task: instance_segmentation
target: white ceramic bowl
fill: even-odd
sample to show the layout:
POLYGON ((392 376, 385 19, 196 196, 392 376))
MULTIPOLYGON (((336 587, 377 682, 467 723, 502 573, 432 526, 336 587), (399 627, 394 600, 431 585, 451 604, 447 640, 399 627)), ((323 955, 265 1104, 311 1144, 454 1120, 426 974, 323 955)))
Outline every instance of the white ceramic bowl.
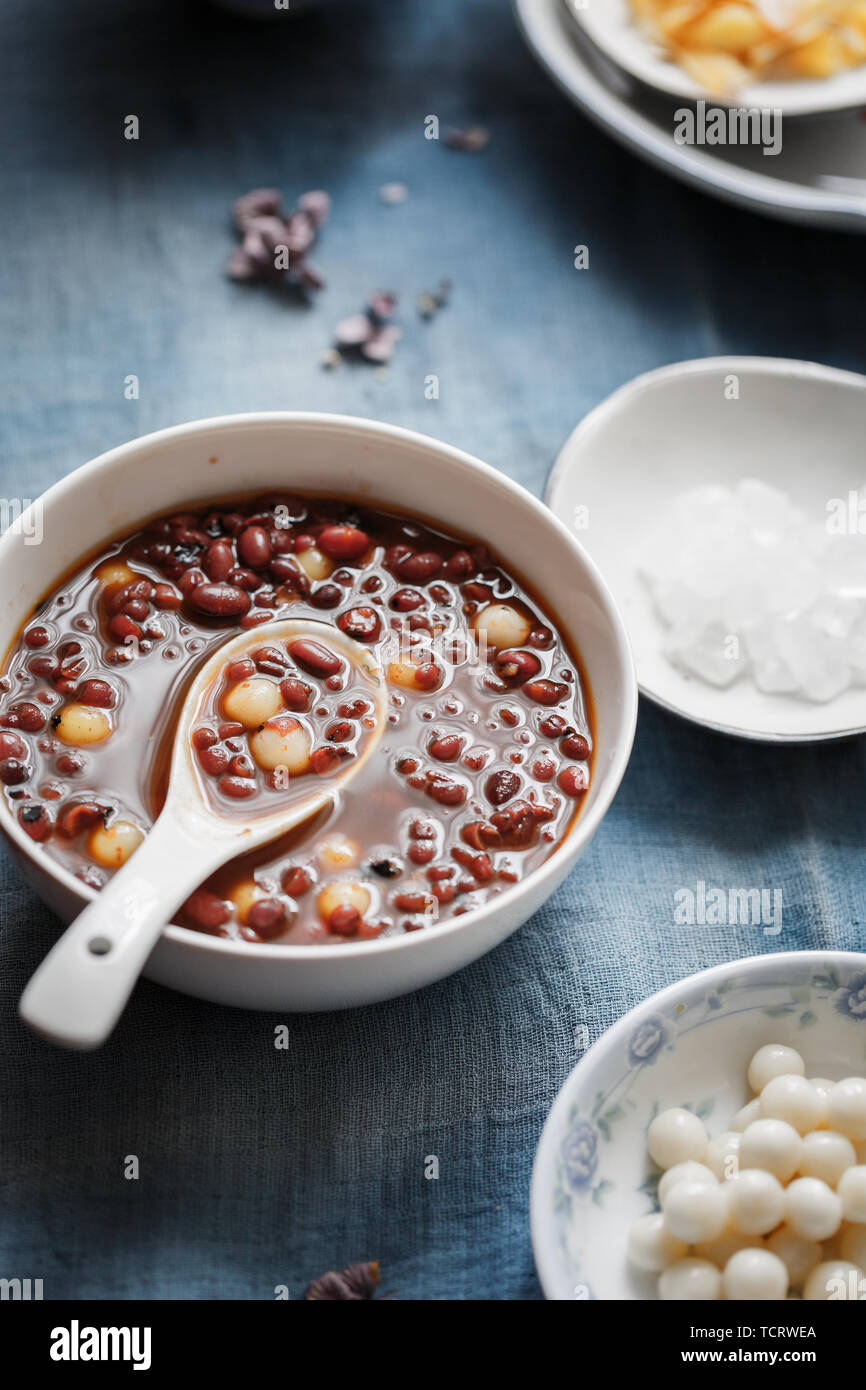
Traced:
MULTIPOLYGON (((619 613, 592 560, 540 502, 496 470, 449 446, 396 427, 350 417, 295 413, 267 413, 222 417, 167 429, 114 449, 71 473, 40 498, 42 544, 27 545, 28 520, 0 539, 0 650, 6 650, 29 611, 71 566, 115 533, 130 530, 151 514, 212 497, 282 487, 353 497, 418 513, 460 533, 485 539, 540 595, 549 595, 560 626, 580 652, 595 704, 597 749, 593 782, 574 829, 540 868, 493 903, 432 929, 397 938, 327 946, 257 945, 211 937, 173 925, 167 927, 144 972, 154 980, 199 997, 246 1007, 305 1011, 360 1005, 402 994, 446 976, 491 949, 525 921, 553 892, 589 844, 614 796, 628 761, 635 727, 637 695, 629 645, 619 613)), ((34 889, 68 922, 94 894, 78 879, 43 855, 2 804, 0 823, 34 889)))
POLYGON ((655 1277, 630 1268, 625 1256, 628 1228, 637 1217, 656 1209, 657 1170, 647 1154, 646 1132, 655 1112, 673 1106, 686 1106, 704 1118, 711 1136, 724 1132, 738 1109, 750 1098, 745 1071, 754 1052, 765 1043, 782 1041, 803 1054, 808 1075, 837 1080, 850 1075, 866 1075, 866 954, 844 952, 796 951, 747 958, 700 972, 652 996, 607 1030, 571 1072, 550 1111, 536 1153, 531 1190, 531 1226, 536 1265, 545 1295, 551 1299, 649 1299, 657 1297, 655 1277))
POLYGON ((804 116, 849 109, 866 104, 866 65, 860 65, 825 79, 764 80, 752 83, 727 98, 708 92, 680 66, 668 58, 635 22, 629 0, 563 0, 568 12, 584 34, 613 62, 646 85, 668 95, 693 102, 702 99, 713 106, 779 110, 786 116, 804 116))
POLYGON ((824 522, 831 499, 845 500, 866 481, 863 441, 866 434, 866 377, 812 363, 759 357, 718 357, 677 363, 635 378, 606 399, 583 419, 561 450, 546 489, 547 504, 565 521, 588 514, 589 524, 576 532, 604 573, 623 612, 634 648, 640 689, 662 706, 718 731, 768 741, 802 742, 843 737, 866 731, 866 689, 853 687, 826 704, 761 692, 747 675, 722 690, 678 670, 664 653, 667 630, 656 614, 647 588, 637 572, 637 559, 671 498, 708 482, 732 487, 743 478, 754 477, 781 489, 816 522, 824 522), (730 398, 729 383, 736 382, 737 398, 730 398))

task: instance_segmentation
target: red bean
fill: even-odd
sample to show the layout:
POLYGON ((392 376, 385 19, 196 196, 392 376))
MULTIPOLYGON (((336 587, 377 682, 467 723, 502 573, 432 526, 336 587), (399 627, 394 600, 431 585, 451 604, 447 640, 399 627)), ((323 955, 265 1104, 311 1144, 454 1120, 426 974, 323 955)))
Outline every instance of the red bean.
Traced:
POLYGON ((268 939, 278 935, 284 930, 286 913, 284 905, 274 898, 260 898, 250 908, 247 915, 247 923, 261 938, 268 939))
POLYGON ((31 648, 40 648, 48 644, 50 640, 50 633, 45 627, 38 625, 27 630, 23 635, 24 641, 27 646, 31 648))
POLYGON ((461 830, 461 838, 475 850, 495 849, 501 847, 502 839, 500 832, 493 825, 483 821, 476 821, 463 826, 461 830))
POLYGON ((44 806, 37 804, 30 804, 19 809, 17 818, 19 823, 27 834, 35 841, 41 843, 48 839, 52 831, 53 825, 50 815, 44 806))
POLYGON ((106 808, 95 802, 80 802, 67 807, 61 812, 57 826, 58 832, 63 838, 74 839, 85 830, 105 822, 106 808))
POLYGON ((111 708, 115 702, 115 692, 109 683, 100 679, 88 679, 81 684, 76 693, 76 697, 81 704, 92 707, 101 708, 111 708))
POLYGON ((333 773, 340 765, 343 759, 341 755, 342 751, 332 746, 324 746, 314 750, 311 755, 310 760, 311 769, 316 775, 323 776, 333 773))
POLYGON ((142 637, 142 631, 139 625, 126 615, 118 614, 111 619, 108 625, 108 632, 117 642, 126 643, 129 638, 140 641, 142 637))
POLYGON ((250 759, 244 754, 240 754, 232 758, 229 768, 230 774, 235 777, 250 778, 255 778, 255 769, 250 759))
POLYGON ((430 862, 435 856, 436 852, 435 846, 428 842, 421 841, 419 842, 413 842, 408 849, 408 857, 415 863, 419 865, 423 865, 430 862))
POLYGON ((434 774, 429 779, 427 789, 428 795, 440 804, 452 806, 461 804, 466 800, 467 791, 464 785, 442 775, 434 774))
POLYGON ((560 749, 564 756, 577 761, 586 761, 590 753, 590 746, 586 738, 575 733, 565 735, 560 744, 560 749))
POLYGON ((44 727, 46 720, 45 713, 35 704, 31 702, 18 702, 12 706, 0 722, 5 728, 19 728, 25 732, 38 732, 44 727))
POLYGON ((416 668, 415 674, 415 682, 419 689, 430 690, 438 688, 442 677, 442 673, 439 667, 433 663, 426 663, 416 668))
POLYGON ((550 628, 543 626, 538 626, 531 631, 527 640, 530 645, 538 649, 546 650, 552 647, 555 641, 554 634, 550 628))
POLYGON ((256 790, 255 783, 245 778, 227 775, 221 777, 218 784, 219 790, 224 794, 235 799, 242 799, 254 794, 256 790))
POLYGON ((393 593, 389 602, 389 607, 396 611, 403 612, 410 612, 425 606, 427 601, 424 595, 418 590, 411 588, 400 588, 393 593))
POLYGON ((557 778, 557 785, 564 794, 573 798, 580 796, 586 790, 588 785, 587 774, 585 765, 579 764, 575 766, 569 766, 562 769, 557 778))
POLYGON ((316 607, 322 609, 329 609, 337 607, 343 600, 344 596, 342 590, 339 585, 332 583, 323 583, 315 587, 310 596, 310 602, 316 607))
POLYGON ((499 770, 490 774, 485 783, 485 795, 492 805, 497 806, 502 805, 513 797, 519 789, 521 784, 520 776, 512 770, 499 770))
POLYGON ((433 895, 441 906, 445 906, 451 903, 454 899, 456 895, 454 887, 446 883, 436 883, 431 890, 433 895))
POLYGON ((257 525, 246 527, 237 539, 238 556, 243 565, 252 570, 264 569, 270 561, 272 551, 270 538, 264 527, 257 525))
POLYGON ((306 596, 310 591, 311 586, 310 579, 300 567, 295 560, 288 556, 278 556, 270 562, 268 569, 271 576, 286 587, 288 591, 298 593, 302 596, 306 596))
POLYGON ((343 563, 358 559, 369 549, 370 544, 369 539, 365 532, 351 525, 339 524, 326 527, 318 536, 318 547, 325 555, 334 560, 343 563))
POLYGON ((182 601, 182 597, 170 584, 160 583, 155 586, 153 600, 156 607, 163 610, 180 608, 182 601))
POLYGON ((317 643, 306 639, 297 639, 288 644, 289 653, 300 666, 311 674, 322 677, 336 675, 343 666, 342 660, 331 651, 317 643))
POLYGON ((331 932, 345 936, 351 936, 356 933, 361 923, 361 915, 356 907, 346 904, 342 904, 333 909, 328 919, 328 927, 331 932))
POLYGON ((524 849, 534 843, 538 835, 538 823, 531 805, 524 801, 516 801, 507 810, 498 812, 491 816, 491 823, 500 834, 503 847, 511 849, 524 849))
POLYGON ((43 655, 32 658, 26 665, 29 672, 38 678, 54 682, 60 675, 61 667, 55 657, 48 655, 43 655))
POLYGON ((568 728, 566 720, 559 714, 552 713, 546 716, 540 721, 539 726, 540 731, 546 736, 552 738, 558 738, 568 728))
POLYGON ((280 693, 286 708, 295 712, 305 712, 309 709, 312 692, 311 687, 297 678, 287 678, 280 683, 280 693))
POLYGON ((27 744, 17 734, 0 732, 0 758, 27 759, 27 744))
POLYGON ((495 871, 488 854, 484 852, 474 854, 459 847, 454 847, 451 852, 454 859, 464 867, 469 869, 475 879, 480 883, 488 883, 494 876, 495 871))
POLYGON ((466 579, 474 572, 476 567, 471 556, 467 550, 461 549, 454 552, 449 558, 445 565, 445 573, 447 578, 455 582, 460 582, 466 579))
POLYGON ((497 653, 493 663, 498 676, 509 685, 521 685, 539 674, 541 667, 541 662, 534 654, 526 651, 510 649, 497 653))
POLYGON ((353 729, 351 724, 344 720, 329 726, 325 733, 326 740, 331 743, 343 744, 351 741, 353 734, 353 729))
POLYGON ((398 577, 413 584, 426 583, 440 574, 443 567, 443 559, 436 551, 414 553, 399 561, 395 568, 398 577))
POLYGON ((5 758, 0 761, 0 780, 4 785, 11 786, 17 785, 27 780, 30 774, 26 763, 16 758, 5 758))
POLYGON ((246 680, 254 676, 256 671, 256 666, 253 661, 247 658, 243 658, 230 662, 225 669, 225 676, 228 681, 235 682, 246 680))
POLYGON ((560 703, 568 697, 570 693, 569 687, 563 683, 559 683, 546 679, 532 680, 523 686, 524 693, 535 702, 545 705, 554 705, 560 703))
POLYGON ((227 618, 239 617, 248 613, 251 603, 249 595, 242 589, 226 583, 203 583, 194 588, 187 597, 194 610, 209 616, 227 618))
POLYGON ((398 910, 414 914, 420 914, 432 907, 432 896, 419 892, 405 892, 394 895, 393 904, 398 910))
POLYGON ((194 588, 201 586, 206 582, 206 576, 202 570, 195 568, 191 568, 180 575, 178 582, 178 586, 182 594, 188 598, 192 592, 194 588))
POLYGON ((428 751, 431 756, 442 762, 452 762, 458 758, 464 745, 464 738, 458 734, 449 734, 436 737, 428 744, 428 751))
POLYGON ((286 869, 282 879, 283 892, 294 898, 302 897, 312 886, 312 879, 305 869, 298 867, 286 869))
POLYGON ((215 732, 212 728, 205 726, 201 726, 193 731, 191 738, 194 747, 198 750, 202 750, 210 747, 217 742, 217 736, 215 732))
POLYGON ((381 632, 381 621, 375 609, 366 606, 353 608, 340 615, 337 621, 337 626, 348 636, 354 640, 364 643, 371 643, 377 640, 381 632))
POLYGON ((256 670, 261 673, 277 676, 283 675, 289 663, 285 652, 276 647, 270 646, 256 649, 251 654, 256 670))
POLYGON ((228 721, 218 725, 218 731, 220 739, 230 739, 244 732, 244 725, 236 721, 228 721))
POLYGON ((228 770, 231 759, 228 750, 219 746, 213 746, 197 749, 200 766, 209 776, 220 776, 228 770))
POLYGON ((214 582, 220 582, 225 581, 235 564, 235 557, 231 543, 224 538, 211 543, 204 555, 202 561, 202 566, 209 579, 214 582))
POLYGON ((544 782, 550 781, 555 774, 557 767, 557 763, 545 755, 537 759, 532 765, 532 775, 537 781, 544 782))
POLYGON ((227 903, 215 893, 205 888, 199 888, 183 903, 183 910, 200 928, 211 931, 223 925, 231 917, 231 910, 227 903))
POLYGON ((370 703, 360 697, 349 702, 344 702, 339 705, 337 709, 337 713, 341 718, 355 720, 359 719, 370 710, 370 703))
POLYGON ((242 629, 250 630, 272 620, 273 614, 266 609, 262 609, 256 608, 245 614, 240 620, 239 624, 242 629))

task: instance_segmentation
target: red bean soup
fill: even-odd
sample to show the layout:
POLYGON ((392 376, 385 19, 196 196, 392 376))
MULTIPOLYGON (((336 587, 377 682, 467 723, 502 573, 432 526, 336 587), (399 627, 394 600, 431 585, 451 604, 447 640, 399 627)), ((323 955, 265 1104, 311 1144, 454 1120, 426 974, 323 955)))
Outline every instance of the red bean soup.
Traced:
MULTIPOLYGON (((330 498, 281 496, 213 503, 157 518, 86 560, 41 603, 9 652, 0 679, 0 778, 9 808, 39 849, 96 889, 134 853, 164 801, 176 720, 193 675, 228 637, 278 618, 316 618, 368 647, 386 675, 389 713, 380 743, 328 807, 288 835, 227 865, 190 896, 177 919, 190 929, 248 941, 316 945, 400 935, 473 911, 537 869, 569 830, 589 786, 592 760, 591 699, 577 660, 549 614, 490 549, 392 511, 330 498)), ((368 686, 324 642, 269 642, 266 627, 246 658, 227 665, 196 718, 192 739, 198 770, 212 807, 231 813, 279 810, 279 799, 336 774, 361 751, 376 724, 368 686)))

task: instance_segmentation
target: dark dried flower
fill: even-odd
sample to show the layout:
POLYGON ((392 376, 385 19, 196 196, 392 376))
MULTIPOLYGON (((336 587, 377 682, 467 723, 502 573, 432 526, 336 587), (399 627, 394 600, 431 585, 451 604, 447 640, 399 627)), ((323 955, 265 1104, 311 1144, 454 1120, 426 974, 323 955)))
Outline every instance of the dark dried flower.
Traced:
POLYGON ((397 298, 392 292, 377 292, 370 297, 365 312, 348 317, 337 324, 334 335, 337 347, 346 353, 361 357, 378 365, 388 362, 392 357, 397 343, 402 335, 402 329, 388 321, 396 308, 397 298))
POLYGON ((315 240, 318 229, 327 219, 331 203, 328 195, 319 189, 301 195, 297 209, 287 214, 283 212, 281 195, 274 188, 255 189, 237 200, 231 208, 234 224, 241 237, 241 244, 229 256, 225 269, 230 278, 240 281, 284 279, 301 288, 315 290, 323 288, 324 280, 320 271, 306 260, 306 254, 315 240))
POLYGON ((443 279, 435 290, 423 290, 419 292, 416 302, 419 314, 426 319, 431 319, 449 300, 453 286, 451 280, 443 279))
POLYGON ((490 139, 490 132, 488 128, 480 125, 449 129, 443 137, 444 143, 453 149, 465 152, 479 152, 485 149, 490 139))
POLYGON ((340 1271, 329 1271, 311 1282, 304 1294, 305 1301, 341 1300, 360 1301, 374 1299, 380 1278, 378 1261, 353 1264, 340 1271))

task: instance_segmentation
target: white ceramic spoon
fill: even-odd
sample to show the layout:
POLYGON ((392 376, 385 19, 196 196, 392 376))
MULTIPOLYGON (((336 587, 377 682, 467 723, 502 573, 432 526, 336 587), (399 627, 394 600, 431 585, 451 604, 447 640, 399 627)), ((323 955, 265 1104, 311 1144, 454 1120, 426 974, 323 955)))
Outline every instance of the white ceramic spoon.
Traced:
POLYGON ((330 625, 306 619, 274 621, 237 636, 220 647, 200 670, 184 701, 175 736, 167 797, 160 815, 142 844, 56 943, 26 987, 18 1007, 24 1022, 55 1043, 82 1049, 98 1047, 111 1032, 158 937, 180 904, 216 869, 235 857, 281 836, 321 810, 361 769, 380 739, 386 719, 386 687, 381 669, 369 650, 330 625), (358 756, 325 782, 311 775, 309 796, 266 815, 244 815, 244 803, 239 801, 237 817, 219 814, 209 806, 192 757, 191 732, 204 696, 227 664, 263 643, 305 638, 318 641, 352 664, 368 684, 377 720, 358 756))

